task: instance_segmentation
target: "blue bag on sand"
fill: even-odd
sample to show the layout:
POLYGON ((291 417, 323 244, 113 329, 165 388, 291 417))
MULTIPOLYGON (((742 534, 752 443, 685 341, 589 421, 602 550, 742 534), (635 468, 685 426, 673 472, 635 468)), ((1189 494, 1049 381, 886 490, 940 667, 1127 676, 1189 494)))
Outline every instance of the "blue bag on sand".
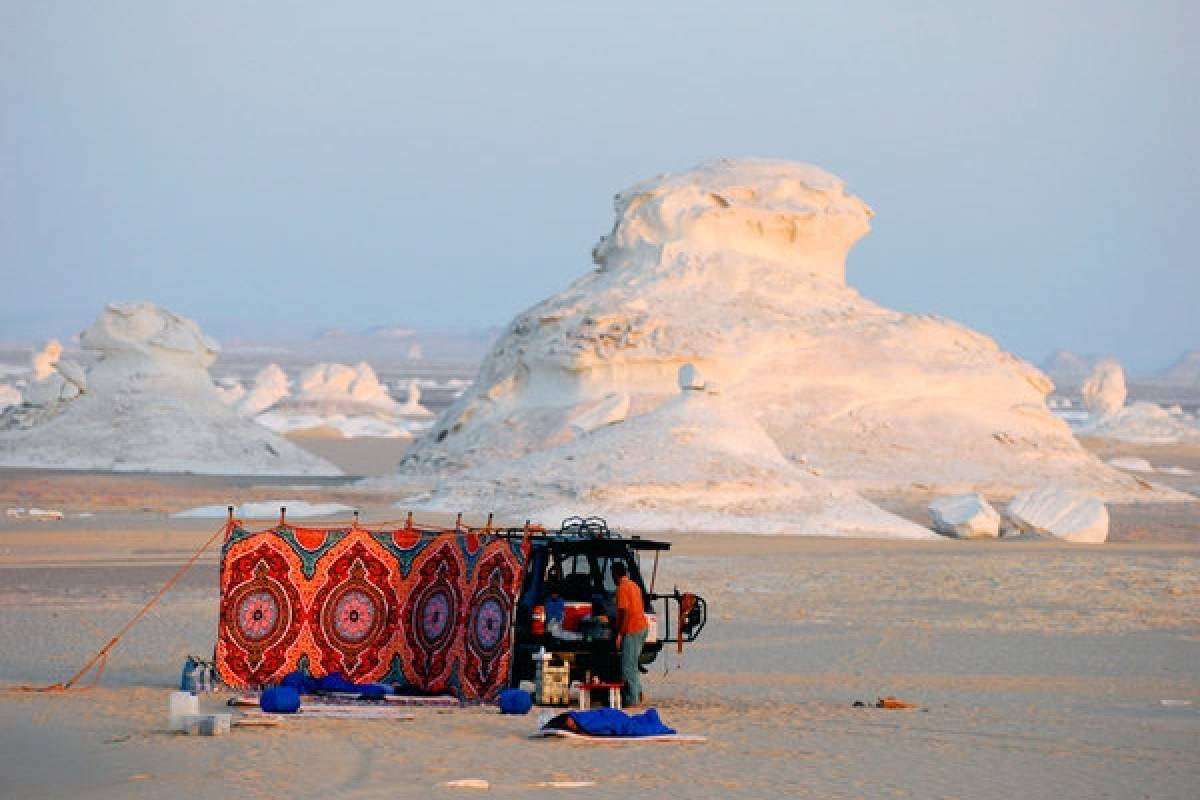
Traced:
POLYGON ((279 686, 265 689, 260 696, 260 707, 264 712, 273 713, 295 713, 300 707, 300 696, 296 689, 288 686, 279 686))
POLYGON ((499 696, 499 706, 502 713, 507 714, 528 714, 532 707, 532 699, 529 693, 517 688, 511 688, 502 691, 499 696))

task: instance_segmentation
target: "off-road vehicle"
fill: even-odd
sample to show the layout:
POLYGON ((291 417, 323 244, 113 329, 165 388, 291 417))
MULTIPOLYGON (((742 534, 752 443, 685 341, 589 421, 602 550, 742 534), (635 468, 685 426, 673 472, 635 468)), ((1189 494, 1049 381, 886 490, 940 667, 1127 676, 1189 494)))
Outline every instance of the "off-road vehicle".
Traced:
POLYGON ((584 680, 588 675, 604 680, 619 680, 620 666, 613 639, 615 621, 614 584, 610 568, 615 561, 625 563, 628 576, 641 589, 650 626, 640 661, 643 667, 655 661, 664 645, 695 641, 707 621, 707 608, 703 597, 674 590, 664 593, 654 591, 660 555, 671 548, 670 542, 634 537, 624 538, 609 529, 604 519, 572 517, 564 521, 558 531, 527 535, 529 552, 515 617, 512 685, 535 677, 535 655, 541 648, 571 664, 570 680, 584 680), (648 584, 643 561, 652 559, 648 584))

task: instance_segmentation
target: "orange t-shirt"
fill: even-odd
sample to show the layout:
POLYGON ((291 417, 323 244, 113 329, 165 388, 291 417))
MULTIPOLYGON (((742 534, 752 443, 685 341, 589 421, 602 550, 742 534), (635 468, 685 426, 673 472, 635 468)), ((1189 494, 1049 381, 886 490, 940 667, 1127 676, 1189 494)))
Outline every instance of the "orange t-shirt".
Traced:
POLYGON ((641 591, 637 584, 627 577, 623 577, 616 587, 616 605, 618 612, 618 618, 621 622, 620 627, 617 633, 622 635, 644 631, 648 626, 644 611, 644 604, 641 591))

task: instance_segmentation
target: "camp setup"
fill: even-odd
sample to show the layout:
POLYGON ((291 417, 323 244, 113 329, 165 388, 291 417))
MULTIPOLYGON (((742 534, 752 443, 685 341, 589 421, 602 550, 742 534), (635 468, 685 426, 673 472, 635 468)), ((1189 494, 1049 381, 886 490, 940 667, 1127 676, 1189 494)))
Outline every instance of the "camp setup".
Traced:
POLYGON ((410 709, 496 702, 503 689, 530 691, 529 701, 545 705, 620 706, 620 663, 613 645, 613 564, 621 564, 641 592, 652 630, 641 655, 641 669, 653 662, 668 642, 681 648, 698 637, 707 620, 704 598, 677 590, 655 593, 660 556, 671 543, 618 535, 599 518, 569 518, 554 532, 529 524, 507 528, 465 526, 461 513, 451 528, 416 525, 410 512, 401 525, 373 527, 361 525, 356 511, 349 525, 317 528, 289 524, 284 507, 276 524, 258 530, 235 518, 231 506, 227 520, 128 623, 68 681, 41 690, 75 689, 90 671, 95 684, 116 644, 217 539, 221 539, 218 624, 212 660, 189 655, 169 708, 172 729, 219 733, 230 730, 228 715, 197 715, 195 695, 220 686, 234 691, 227 705, 264 713, 319 717, 410 719, 410 709), (649 582, 643 578, 642 558, 653 556, 649 582))

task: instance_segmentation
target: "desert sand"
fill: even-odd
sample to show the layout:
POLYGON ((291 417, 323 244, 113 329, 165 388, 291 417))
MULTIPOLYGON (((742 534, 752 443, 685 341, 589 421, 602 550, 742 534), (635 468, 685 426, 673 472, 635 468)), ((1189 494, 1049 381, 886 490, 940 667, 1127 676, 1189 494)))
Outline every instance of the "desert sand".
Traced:
MULTIPOLYGON (((335 479, 241 479, 6 470, 0 473, 0 504, 63 508, 68 518, 56 523, 0 518, 0 796, 25 798, 98 797, 421 797, 471 793, 439 786, 466 777, 487 780, 492 795, 874 798, 1191 798, 1200 782, 1200 510, 1196 503, 1114 507, 1111 541, 1095 546, 1036 540, 916 542, 681 534, 659 572, 658 585, 698 591, 709 600, 710 622, 698 643, 661 658, 645 681, 652 702, 671 726, 708 737, 707 744, 600 747, 529 739, 536 716, 506 717, 487 707, 447 711, 415 709, 416 720, 291 720, 280 728, 237 730, 222 739, 166 733, 166 700, 187 654, 212 652, 217 612, 217 553, 212 549, 117 647, 97 688, 56 694, 13 692, 11 687, 63 681, 96 652, 218 526, 218 520, 174 520, 168 513, 200 504, 276 499, 343 502, 363 509, 365 521, 383 521, 402 512, 335 479), (887 711, 853 706, 888 694, 918 703, 920 711, 887 711), (554 779, 595 781, 593 789, 531 788, 554 779)), ((896 513, 924 523, 923 497, 894 494, 871 498, 896 513)), ((224 694, 204 698, 207 710, 222 710, 224 694)))

